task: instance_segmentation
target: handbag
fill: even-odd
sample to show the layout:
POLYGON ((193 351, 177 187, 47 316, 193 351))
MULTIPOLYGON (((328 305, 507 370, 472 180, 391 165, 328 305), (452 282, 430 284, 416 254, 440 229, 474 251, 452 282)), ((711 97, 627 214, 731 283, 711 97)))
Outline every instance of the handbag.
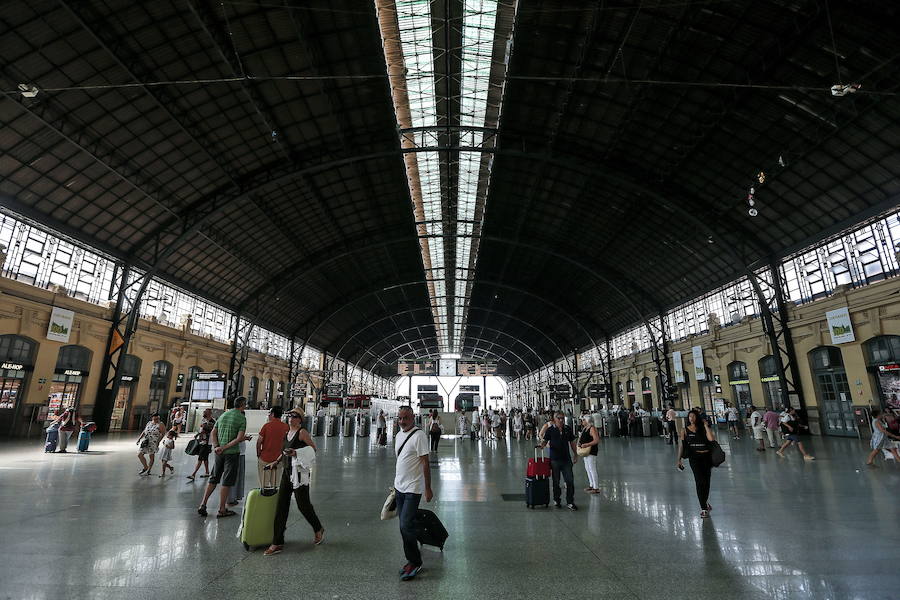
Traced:
POLYGON ((391 487, 387 497, 382 508, 380 516, 381 520, 388 520, 397 516, 396 508, 396 492, 394 487, 391 487))
POLYGON ((726 456, 724 451, 720 445, 717 441, 710 442, 711 456, 711 462, 714 467, 718 467, 725 462, 726 456))
POLYGON ((588 446, 589 447, 580 447, 576 448, 576 452, 579 457, 585 457, 589 455, 590 455, 592 447, 588 446))
POLYGON ((189 455, 194 456, 198 455, 200 451, 200 442, 195 438, 189 441, 185 449, 185 454, 189 455))

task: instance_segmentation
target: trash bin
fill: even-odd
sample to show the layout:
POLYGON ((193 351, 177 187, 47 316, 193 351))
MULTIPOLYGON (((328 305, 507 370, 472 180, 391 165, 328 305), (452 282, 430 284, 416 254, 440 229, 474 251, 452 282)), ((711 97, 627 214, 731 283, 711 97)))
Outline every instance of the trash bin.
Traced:
POLYGON ((641 416, 641 425, 642 427, 641 432, 644 437, 650 437, 651 435, 650 420, 650 416, 641 416))
POLYGON ((367 413, 363 418, 359 420, 357 429, 356 434, 359 437, 369 437, 369 428, 370 422, 367 413))
POLYGON ((338 417, 331 416, 327 416, 325 419, 325 436, 332 437, 337 435, 338 421, 339 421, 338 417))

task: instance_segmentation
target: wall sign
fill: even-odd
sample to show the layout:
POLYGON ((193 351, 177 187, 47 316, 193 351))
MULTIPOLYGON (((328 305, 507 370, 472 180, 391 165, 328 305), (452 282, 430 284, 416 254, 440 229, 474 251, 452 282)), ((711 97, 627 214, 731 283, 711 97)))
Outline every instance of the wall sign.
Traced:
POLYGON ((702 381, 706 379, 706 375, 702 346, 692 346, 694 376, 697 381, 702 381))
POLYGON ((675 351, 672 355, 674 374, 674 379, 676 383, 685 383, 685 379, 683 369, 682 360, 682 356, 680 351, 675 351))
POLYGON ((68 369, 64 370, 63 375, 70 376, 81 376, 83 371, 71 369, 68 369))
POLYGON ((5 362, 0 365, 0 369, 4 369, 18 371, 24 370, 25 366, 22 364, 9 362, 5 362))
POLYGON ((72 325, 74 317, 74 312, 63 308, 54 307, 51 312, 47 335, 47 339, 65 343, 69 342, 72 325))
POLYGON ((844 307, 839 309, 828 311, 826 314, 831 339, 833 344, 840 344, 855 341, 855 336, 853 330, 848 308, 844 307))

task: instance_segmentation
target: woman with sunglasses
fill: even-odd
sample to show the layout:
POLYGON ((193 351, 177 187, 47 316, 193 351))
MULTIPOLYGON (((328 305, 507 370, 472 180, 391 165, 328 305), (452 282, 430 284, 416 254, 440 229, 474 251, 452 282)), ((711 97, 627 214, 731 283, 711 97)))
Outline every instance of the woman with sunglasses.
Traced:
POLYGON ((297 472, 294 462, 298 450, 308 446, 315 451, 316 446, 303 424, 303 413, 301 409, 295 408, 287 413, 289 426, 283 442, 282 460, 283 468, 278 494, 278 502, 274 524, 274 541, 264 553, 265 557, 281 553, 285 544, 284 537, 290 506, 291 496, 293 496, 301 512, 314 531, 314 544, 319 546, 324 540, 325 531, 310 501, 309 470, 297 472))
POLYGON ((708 502, 710 490, 711 473, 713 468, 711 451, 712 445, 716 438, 702 417, 699 408, 694 408, 688 414, 688 422, 681 434, 681 443, 682 447, 676 465, 679 470, 684 471, 683 458, 688 458, 695 482, 696 492, 701 509, 700 514, 701 518, 708 518, 712 508, 708 502))

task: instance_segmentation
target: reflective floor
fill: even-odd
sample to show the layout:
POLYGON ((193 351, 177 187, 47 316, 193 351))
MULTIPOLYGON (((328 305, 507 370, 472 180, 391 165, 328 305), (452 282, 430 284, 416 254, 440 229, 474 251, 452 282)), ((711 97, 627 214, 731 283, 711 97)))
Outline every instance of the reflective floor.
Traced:
MULTIPOLYGON (((713 518, 700 520, 690 471, 676 472, 671 448, 658 439, 608 439, 602 446, 599 472, 604 495, 588 497, 582 464, 575 466, 578 512, 553 509, 527 510, 521 500, 504 500, 502 494, 523 494, 523 475, 530 442, 485 443, 444 438, 434 470, 437 499, 432 505, 451 534, 444 553, 424 551, 425 568, 415 581, 400 583, 396 573, 404 563, 397 521, 381 522, 378 513, 393 476, 392 448, 370 448, 371 438, 320 438, 319 467, 313 479, 312 500, 327 531, 325 544, 314 548, 311 531, 294 506, 284 554, 273 557, 245 551, 235 536, 239 518, 200 518, 195 511, 204 483, 185 480, 194 459, 183 454, 186 436, 177 441, 175 476, 140 478, 134 438, 96 437, 88 454, 44 455, 38 442, 0 442, 0 530, 3 542, 0 563, 0 598, 130 598, 134 599, 271 597, 338 598, 594 598, 786 598, 900 598, 900 466, 889 462, 874 470, 864 467, 865 443, 850 439, 814 438, 808 442, 818 461, 805 463, 795 450, 782 460, 771 451, 755 453, 750 440, 722 441, 730 459, 712 475, 713 518)), ((247 488, 257 484, 252 462, 247 469, 247 488)))

